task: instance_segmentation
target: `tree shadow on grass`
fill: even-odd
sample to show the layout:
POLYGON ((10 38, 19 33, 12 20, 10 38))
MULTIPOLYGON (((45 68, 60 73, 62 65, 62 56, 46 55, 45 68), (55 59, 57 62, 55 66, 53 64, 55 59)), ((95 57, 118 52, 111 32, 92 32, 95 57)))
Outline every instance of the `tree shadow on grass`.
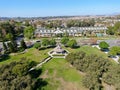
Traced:
POLYGON ((41 79, 37 79, 37 81, 35 82, 33 90, 42 90, 42 88, 48 84, 48 82, 43 80, 44 79, 39 78, 41 79))
POLYGON ((35 69, 31 71, 30 70, 29 74, 31 77, 32 78, 36 78, 40 76, 42 72, 42 70, 40 69, 37 70, 35 69))
POLYGON ((1 55, 0 58, 0 62, 6 61, 6 60, 10 59, 10 56, 7 54, 3 55, 1 55))
POLYGON ((36 69, 33 70, 29 72, 30 77, 31 76, 32 79, 37 79, 36 82, 34 84, 33 90, 41 90, 42 89, 42 87, 46 86, 49 83, 41 78, 38 78, 41 74, 42 73, 42 69, 38 69, 36 70, 36 69), (37 78, 38 78, 38 79, 37 78))
POLYGON ((79 46, 74 46, 73 49, 77 49, 81 47, 79 46))

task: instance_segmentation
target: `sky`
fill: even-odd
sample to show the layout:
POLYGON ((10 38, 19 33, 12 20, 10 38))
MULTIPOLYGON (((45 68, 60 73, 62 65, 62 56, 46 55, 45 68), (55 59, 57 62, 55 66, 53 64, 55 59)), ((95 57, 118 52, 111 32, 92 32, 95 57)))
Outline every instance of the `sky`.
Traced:
POLYGON ((53 16, 64 16, 81 15, 106 15, 119 13, 120 15, 120 0, 0 0, 0 17, 36 17, 53 16))

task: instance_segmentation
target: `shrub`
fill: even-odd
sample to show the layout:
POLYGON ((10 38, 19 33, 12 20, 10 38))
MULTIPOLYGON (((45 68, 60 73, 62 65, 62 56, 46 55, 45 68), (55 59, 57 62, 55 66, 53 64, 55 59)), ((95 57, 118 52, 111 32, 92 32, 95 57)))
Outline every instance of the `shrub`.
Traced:
POLYGON ((75 41, 74 39, 69 41, 68 40, 67 46, 71 48, 75 48, 77 45, 76 39, 75 41))
POLYGON ((39 49, 41 47, 41 43, 37 42, 34 44, 34 48, 39 49))
POLYGON ((101 43, 100 41, 99 47, 102 49, 100 50, 108 49, 109 45, 109 44, 104 41, 103 41, 101 43))

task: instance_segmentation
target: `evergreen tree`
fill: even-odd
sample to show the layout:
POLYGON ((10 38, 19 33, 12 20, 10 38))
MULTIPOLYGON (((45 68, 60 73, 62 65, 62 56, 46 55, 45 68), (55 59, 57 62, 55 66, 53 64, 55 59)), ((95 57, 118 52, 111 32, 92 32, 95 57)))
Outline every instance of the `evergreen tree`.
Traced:
POLYGON ((53 40, 50 40, 50 44, 51 46, 55 46, 56 44, 56 43, 55 39, 51 39, 53 40))
POLYGON ((10 41, 8 44, 9 52, 16 52, 18 50, 17 47, 17 43, 14 41, 10 41))
POLYGON ((27 50, 26 42, 25 44, 24 40, 21 40, 20 44, 21 48, 25 50, 26 48, 27 50))
POLYGON ((4 53, 6 53, 8 49, 6 44, 5 43, 4 41, 3 43, 4 53))
POLYGON ((69 39, 68 37, 64 37, 61 39, 61 43, 65 45, 68 43, 69 39))
POLYGON ((14 52, 15 50, 11 42, 8 43, 9 52, 14 52))
POLYGON ((75 48, 77 45, 76 39, 75 41, 74 39, 69 41, 68 40, 67 46, 69 46, 71 48, 75 48))

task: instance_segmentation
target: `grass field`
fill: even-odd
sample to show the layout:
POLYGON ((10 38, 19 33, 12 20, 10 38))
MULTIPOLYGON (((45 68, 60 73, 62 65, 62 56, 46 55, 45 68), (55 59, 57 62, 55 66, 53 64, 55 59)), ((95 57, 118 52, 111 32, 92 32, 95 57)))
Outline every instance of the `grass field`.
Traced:
POLYGON ((1 64, 5 64, 15 61, 19 61, 23 58, 25 58, 29 59, 33 61, 39 62, 47 57, 48 57, 48 53, 46 53, 52 49, 40 50, 40 51, 34 48, 29 48, 31 49, 28 49, 26 53, 22 54, 15 55, 13 56, 14 55, 9 55, 9 58, 8 59, 1 62, 0 63, 1 64))
POLYGON ((91 54, 95 54, 109 60, 113 63, 111 64, 116 64, 114 65, 118 64, 113 60, 110 58, 108 58, 108 55, 98 49, 99 48, 89 46, 85 45, 87 46, 81 46, 81 47, 76 49, 66 48, 69 52, 73 52, 82 51, 89 55, 91 54))
POLYGON ((92 54, 98 54, 96 55, 101 56, 105 58, 108 58, 107 54, 106 54, 98 49, 94 47, 89 46, 85 45, 87 46, 81 46, 80 48, 74 49, 68 48, 66 49, 70 52, 73 52, 82 51, 89 55, 92 54))
MULTIPOLYGON (((77 68, 72 67, 65 59, 55 58, 46 63, 42 66, 42 75, 39 76, 48 82, 47 86, 43 87, 44 89, 42 90, 89 90, 85 88, 84 88, 82 84, 82 80, 84 76, 84 73, 79 72, 79 71, 75 69, 77 68)), ((19 54, 14 56, 10 56, 10 58, 1 62, 0 61, 0 65, 9 63, 13 61, 19 61, 22 59, 20 58, 26 57, 26 58, 34 61, 39 62, 47 57, 48 57, 48 51, 52 50, 51 49, 41 50, 40 51, 34 48, 29 48, 27 52, 23 54, 19 54)), ((85 52, 88 54, 98 54, 96 55, 101 56, 108 59, 107 54, 106 54, 98 49, 96 48, 94 48, 90 46, 82 46, 82 47, 74 49, 69 48, 65 48, 64 46, 64 48, 70 52, 84 51, 85 52)), ((111 61, 113 61, 112 59, 111 61)))
POLYGON ((49 84, 45 87, 44 86, 44 90, 88 90, 86 89, 82 86, 82 82, 81 81, 83 77, 83 75, 69 64, 65 59, 52 59, 52 60, 45 64, 44 64, 42 68, 43 72, 41 77, 48 81, 49 84))

